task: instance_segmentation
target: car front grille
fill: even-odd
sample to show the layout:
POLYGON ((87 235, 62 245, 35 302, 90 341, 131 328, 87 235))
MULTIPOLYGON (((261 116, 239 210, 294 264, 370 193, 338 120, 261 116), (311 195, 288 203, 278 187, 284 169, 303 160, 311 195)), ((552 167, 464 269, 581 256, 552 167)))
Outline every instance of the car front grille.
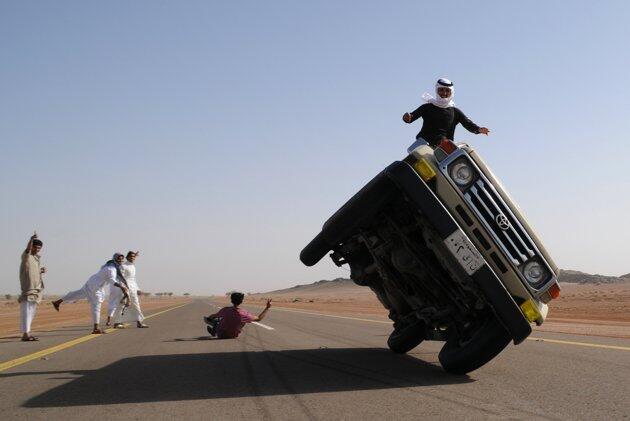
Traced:
POLYGON ((535 248, 530 237, 525 231, 503 200, 493 187, 479 177, 472 185, 465 190, 464 197, 470 207, 476 214, 494 238, 495 242, 502 248, 505 254, 515 266, 519 266, 536 255, 535 248))

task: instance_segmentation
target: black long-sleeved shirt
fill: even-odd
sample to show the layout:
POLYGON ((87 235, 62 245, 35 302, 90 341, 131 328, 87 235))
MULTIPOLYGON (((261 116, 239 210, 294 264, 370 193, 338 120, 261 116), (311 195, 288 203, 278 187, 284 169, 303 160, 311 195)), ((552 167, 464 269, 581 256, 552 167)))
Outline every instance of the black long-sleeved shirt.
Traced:
POLYGON ((455 107, 442 108, 430 103, 425 103, 411 113, 411 123, 421 117, 423 118, 423 124, 421 130, 415 138, 421 137, 427 141, 434 147, 437 146, 443 137, 454 140, 454 134, 456 126, 460 123, 469 131, 478 135, 480 127, 474 123, 459 109, 455 107))

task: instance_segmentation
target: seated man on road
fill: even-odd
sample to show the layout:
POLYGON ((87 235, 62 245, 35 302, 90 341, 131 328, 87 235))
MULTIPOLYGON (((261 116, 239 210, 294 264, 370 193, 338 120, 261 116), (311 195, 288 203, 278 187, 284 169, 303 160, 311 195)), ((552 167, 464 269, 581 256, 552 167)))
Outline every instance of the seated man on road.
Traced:
POLYGON ((208 325, 207 330, 212 336, 216 336, 220 339, 230 339, 238 337, 242 329, 246 323, 255 322, 262 320, 271 306, 271 298, 267 301, 265 309, 257 316, 254 315, 243 309, 238 306, 243 302, 244 294, 236 292, 231 294, 230 298, 233 306, 223 308, 216 313, 203 318, 208 325))

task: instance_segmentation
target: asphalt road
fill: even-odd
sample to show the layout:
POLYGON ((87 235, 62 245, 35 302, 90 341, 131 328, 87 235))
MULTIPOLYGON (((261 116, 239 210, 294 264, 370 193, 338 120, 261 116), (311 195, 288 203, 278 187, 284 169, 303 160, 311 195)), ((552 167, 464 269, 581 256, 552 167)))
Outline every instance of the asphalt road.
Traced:
POLYGON ((0 413, 3 419, 139 419, 143 418, 226 419, 407 419, 434 418, 482 419, 495 418, 562 419, 630 419, 630 340, 543 333, 532 335, 546 340, 531 339, 518 346, 511 345, 491 363, 467 376, 454 376, 443 372, 436 359, 441 343, 425 342, 407 355, 395 355, 385 348, 390 325, 377 320, 330 317, 272 308, 263 325, 249 325, 237 340, 208 339, 200 317, 216 309, 207 302, 197 301, 158 315, 149 320, 151 329, 130 328, 82 342, 88 327, 74 327, 43 333, 39 343, 22 343, 12 339, 0 339, 0 363, 56 346, 64 349, 0 371, 0 413), (78 338, 79 344, 67 343, 78 338))

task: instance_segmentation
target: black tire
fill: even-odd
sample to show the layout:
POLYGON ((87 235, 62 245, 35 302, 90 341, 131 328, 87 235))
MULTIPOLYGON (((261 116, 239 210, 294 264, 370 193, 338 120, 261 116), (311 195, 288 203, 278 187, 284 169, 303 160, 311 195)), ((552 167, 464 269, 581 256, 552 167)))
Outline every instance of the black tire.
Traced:
POLYGON ((423 322, 419 322, 400 329, 395 329, 390 335, 387 342, 389 349, 395 353, 403 354, 408 352, 420 344, 425 338, 425 325, 423 322))
POLYGON ((307 266, 313 266, 323 258, 331 249, 330 245, 327 244, 320 233, 301 251, 300 256, 300 260, 307 266))
POLYGON ((501 352, 510 342, 511 338, 505 329, 493 315, 471 338, 463 343, 460 342, 459 338, 452 338, 447 341, 439 353, 439 360, 442 366, 446 371, 454 374, 463 375, 475 370, 486 364, 501 352))

